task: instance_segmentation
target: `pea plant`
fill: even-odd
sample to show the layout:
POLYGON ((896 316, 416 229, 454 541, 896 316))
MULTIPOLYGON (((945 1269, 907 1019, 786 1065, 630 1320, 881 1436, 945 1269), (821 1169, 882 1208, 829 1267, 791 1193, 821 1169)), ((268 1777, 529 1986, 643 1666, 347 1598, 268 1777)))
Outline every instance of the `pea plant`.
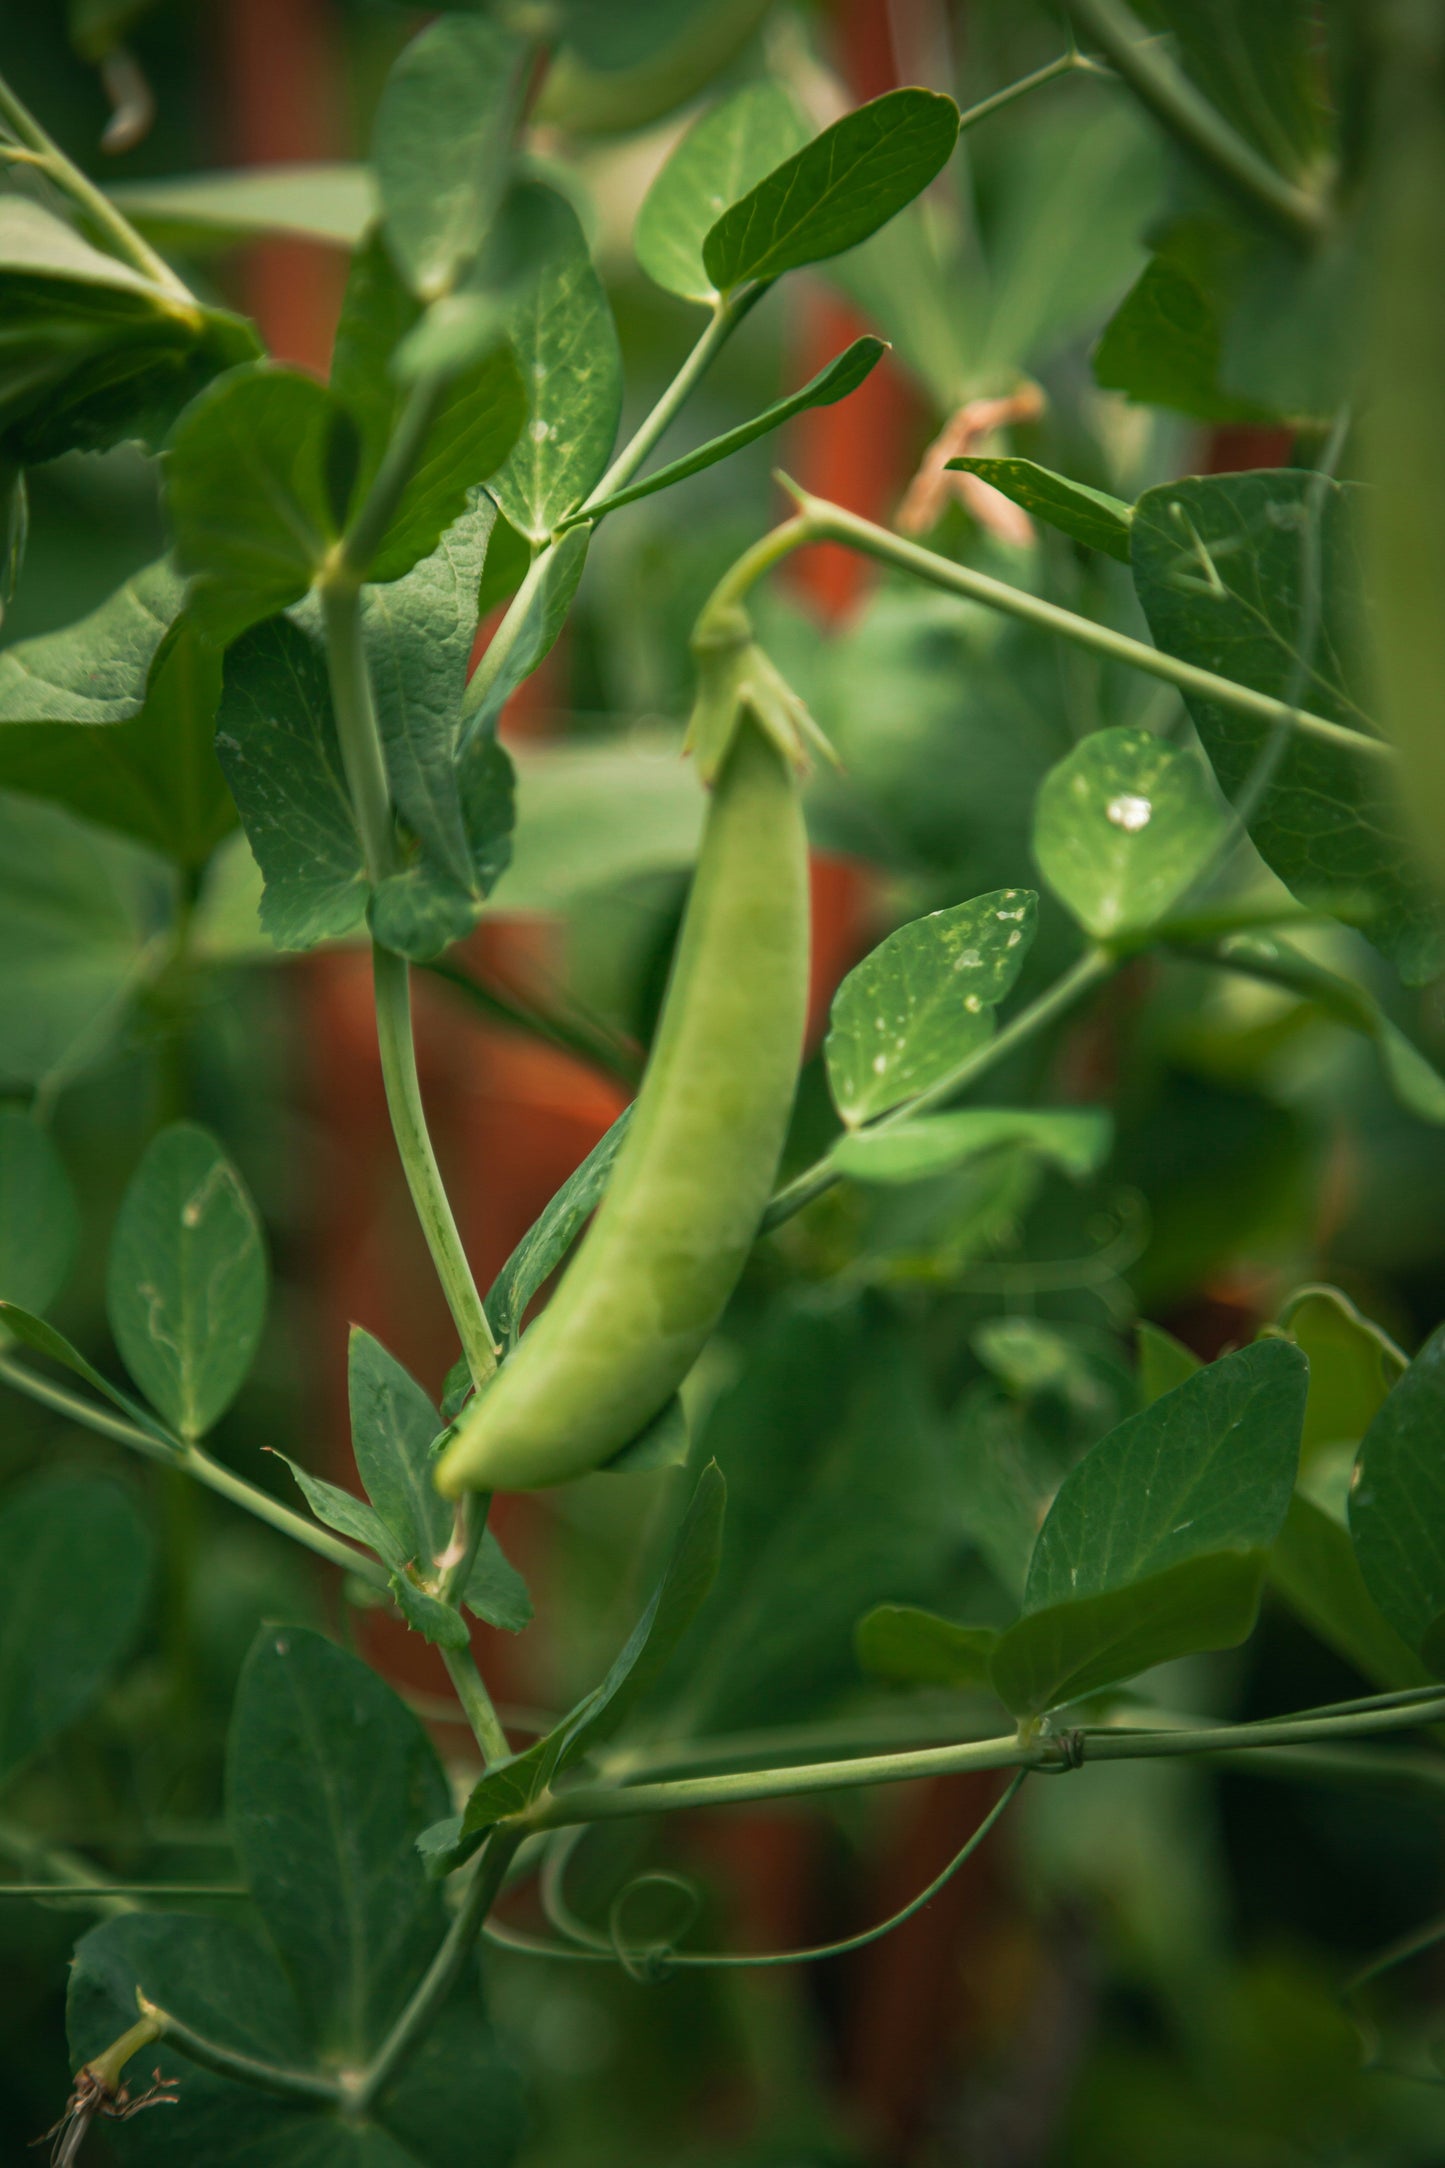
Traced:
MULTIPOLYGON (((1119 1358, 1138 1228, 1098 1210, 1119 1116, 1107 1086, 1059 1059, 1158 969, 1210 990, 1248 987, 1364 1042, 1407 1123, 1445 1126, 1445 1086, 1370 965, 1338 969, 1333 927, 1417 988, 1445 965, 1437 753, 1442 42, 1431 10, 1312 9, 1077 1, 1058 56, 964 112, 942 91, 905 86, 824 118, 782 65, 674 90, 702 102, 650 182, 631 235, 640 270, 701 327, 680 368, 622 443, 623 361, 578 176, 536 132, 567 125, 566 86, 635 62, 618 13, 562 6, 558 24, 443 11, 403 48, 381 92, 329 382, 266 357, 250 324, 183 280, 161 247, 167 219, 236 232, 287 221, 232 182, 102 193, 0 82, 0 456, 10 589, 25 576, 27 468, 131 442, 160 461, 168 548, 86 619, 0 650, 0 812, 10 955, 0 1036, 0 1383, 156 1471, 166 1501, 199 1484, 336 1569, 337 1636, 257 1612, 226 1739, 225 1828, 239 1883, 210 1895, 111 1873, 21 1818, 2 1837, 28 1888, 94 1905, 69 1976, 71 2098, 57 2105, 53 2159, 72 2163, 100 2124, 138 2161, 504 2164, 524 2143, 525 2080, 481 1993, 489 1960, 622 1968, 636 1980, 819 1958, 876 1940, 933 1898, 1027 1789, 1089 1786, 1098 1764, 1193 1761, 1383 1797, 1445 1785, 1444 1326, 1412 1358, 1342 1290, 1305 1283, 1213 1361, 1148 1323, 1119 1358), (1005 391, 1024 440, 1039 414, 938 204, 977 127, 1010 105, 1090 84, 1173 160, 1174 207, 1095 350, 1097 384, 1144 407, 1291 430, 1298 465, 1157 479, 1134 500, 946 427, 905 533, 778 476, 789 507, 714 580, 691 631, 690 776, 706 811, 666 990, 637 1094, 481 1292, 431 1144, 413 1037, 412 986, 509 896, 515 773, 497 724, 561 636, 603 525, 862 386, 892 342, 925 379, 945 327, 949 407, 1005 391), (289 1495, 207 1443, 252 1369, 268 1313, 267 1239, 240 1172, 189 1102, 185 1069, 114 1213, 103 1276, 115 1360, 89 1357, 51 1320, 82 1226, 52 1113, 122 1027, 183 1043, 188 987, 222 971, 238 864, 275 951, 368 944, 381 1068, 397 1152, 461 1355, 425 1387, 366 1331, 348 1349, 357 1496, 296 1463, 289 1495), (844 832, 880 742, 912 722, 886 692, 866 743, 840 710, 828 636, 788 609, 776 572, 818 543, 870 560, 895 608, 947 607, 969 643, 948 667, 1047 681, 1070 714, 1027 805, 1027 844, 983 894, 930 877, 834 994, 820 1061, 808 1056, 809 832, 844 832), (946 1869, 893 1917, 818 1950, 732 1948, 650 1906, 681 1883, 633 1851, 599 1907, 564 1886, 589 1831, 966 1772, 998 1772, 998 1794, 946 1869), (606 1472, 654 1497, 652 1591, 606 1672, 564 1714, 524 1725, 493 1699, 487 1649, 531 1620, 529 1591, 487 1524, 492 1499, 606 1472), (841 277, 876 324, 774 405, 673 458, 655 456, 745 319, 810 266, 841 277), (862 1471, 835 1526, 815 1500, 789 1555, 852 1678, 799 1656, 789 1722, 752 1723, 736 1669, 794 1662, 748 1581, 836 1418, 862 1471), (1352 1669, 1357 1692, 1244 1720, 1190 1711, 1201 1656, 1247 1643, 1267 1597, 1352 1669), (472 1744, 446 1769, 420 1716, 352 1647, 346 1608, 383 1607, 439 1652, 472 1744), (1054 1284, 1104 1304, 1112 1354, 1014 1298, 1054 1284), (989 1264, 1046 1195, 1083 1254, 989 1264), (1041 555, 1001 541, 1020 511, 1041 555)), ((93 1463, 18 1480, 0 1512, 0 1775, 8 1782, 93 1705, 138 1640, 156 1547, 136 1490, 93 1463)), ((987 829, 987 775, 960 786, 987 829)))

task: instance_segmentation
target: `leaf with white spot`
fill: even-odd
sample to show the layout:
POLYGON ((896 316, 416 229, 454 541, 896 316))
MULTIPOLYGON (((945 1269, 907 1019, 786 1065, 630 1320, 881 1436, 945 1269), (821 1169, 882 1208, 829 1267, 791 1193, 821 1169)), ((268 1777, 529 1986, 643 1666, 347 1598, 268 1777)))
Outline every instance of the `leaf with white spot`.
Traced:
POLYGON ((1114 728, 1090 735, 1043 779, 1034 807, 1034 856, 1044 879, 1089 934, 1102 941, 1148 929, 1186 891, 1215 855, 1228 832, 1228 817, 1202 758, 1137 728, 1114 728))
POLYGON ((840 1113, 850 1129, 938 1084, 993 1035, 995 1008, 1011 991, 1034 934, 1038 899, 1031 890, 996 891, 898 928, 850 973, 834 1000, 824 1052, 830 1087, 840 1113))

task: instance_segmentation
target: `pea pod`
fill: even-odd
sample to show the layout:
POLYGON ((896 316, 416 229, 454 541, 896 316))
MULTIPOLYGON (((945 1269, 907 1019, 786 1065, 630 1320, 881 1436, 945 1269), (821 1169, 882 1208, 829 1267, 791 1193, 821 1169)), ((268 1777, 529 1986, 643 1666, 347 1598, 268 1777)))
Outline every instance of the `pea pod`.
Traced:
POLYGON ((713 1330, 739 1278, 774 1181, 792 1103, 805 1018, 809 927, 806 840, 794 767, 801 712, 766 660, 734 627, 723 640, 693 722, 701 765, 714 771, 713 793, 658 1033, 627 1136, 598 1212, 546 1310, 465 1416, 436 1469, 441 1490, 536 1488, 600 1467, 640 1432, 674 1393, 713 1330))

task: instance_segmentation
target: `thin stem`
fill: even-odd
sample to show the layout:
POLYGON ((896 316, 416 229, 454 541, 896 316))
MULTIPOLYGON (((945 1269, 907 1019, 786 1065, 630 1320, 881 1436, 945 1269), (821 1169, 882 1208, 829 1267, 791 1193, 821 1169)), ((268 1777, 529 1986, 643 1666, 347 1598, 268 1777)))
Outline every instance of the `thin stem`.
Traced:
POLYGON ((347 786, 360 836, 368 879, 375 886, 397 870, 398 856, 385 758, 375 712, 362 627, 360 589, 350 577, 331 577, 318 584, 325 625, 327 658, 337 732, 347 786))
POLYGON ((412 1995, 393 2028, 358 2081, 347 2087, 348 2106, 357 2114, 371 2107, 394 2079, 449 1996, 471 1952, 483 1922, 499 1894, 522 1832, 498 1829, 490 1836, 452 1923, 427 1972, 412 1995))
POLYGON ((510 1758, 512 1750, 478 1666, 469 1648, 457 1650, 443 1647, 441 1652, 450 1679, 482 1755, 485 1768, 510 1758))
POLYGON ((1051 632, 1112 661, 1131 666, 1197 696, 1268 723, 1285 722, 1301 734, 1337 749, 1386 762, 1394 760, 1394 749, 1384 741, 1293 706, 1169 654, 964 565, 957 564, 860 517, 794 489, 811 527, 803 539, 829 539, 855 548, 937 586, 1051 632))
POLYGON ((69 196, 86 221, 125 261, 186 308, 187 313, 199 320, 199 307, 187 286, 44 130, 0 76, 0 122, 33 156, 29 159, 69 196))
POLYGON ((8 1822, 0 1822, 0 1853, 18 1867, 41 1879, 30 1884, 0 1884, 0 1896, 41 1895, 68 1895, 89 1900, 97 1911, 110 1916, 137 1911, 138 1907, 130 1894, 113 1886, 92 1863, 67 1848, 51 1844, 22 1827, 8 1822))
POLYGON ((1122 0, 1069 0, 1071 11, 1086 35, 1103 51, 1113 68, 1160 123, 1220 179, 1298 241, 1316 242, 1325 230, 1328 212, 1320 197, 1285 177, 1228 122, 1142 27, 1122 0))
POLYGON ((31 1399, 99 1433, 124 1444, 151 1459, 169 1465, 175 1465, 182 1451, 178 1442, 166 1443, 155 1435, 101 1407, 71 1389, 48 1380, 6 1355, 0 1355, 0 1379, 31 1399))
MULTIPOLYGON (((1119 967, 1116 959, 1105 950, 1091 948, 1047 990, 1009 1022, 988 1042, 971 1053, 935 1084, 870 1125, 862 1133, 871 1135, 892 1129, 950 1101, 999 1062, 1060 1017, 1086 993, 1101 984, 1119 967)), ((787 1220, 843 1178, 829 1155, 796 1177, 774 1195, 760 1224, 764 1233, 787 1220)))
POLYGON ((375 1004, 385 1092, 396 1141, 412 1198, 475 1385, 480 1385, 497 1370, 497 1350, 437 1164, 425 1118, 412 1033, 409 970, 405 959, 377 945, 373 953, 375 1004))
POLYGON ((198 2065, 242 2084, 282 2097, 310 2102, 338 2103, 344 2096, 340 2083, 314 2072, 277 2065, 209 2039, 149 1999, 139 1987, 135 1998, 143 2018, 153 2021, 161 2037, 198 2065))
POLYGON ((349 573, 358 581, 363 580, 419 464, 421 454, 447 388, 448 378, 437 373, 420 379, 412 387, 364 501, 351 522, 337 554, 338 569, 349 573))
POLYGON ((984 121, 1034 90, 1069 74, 1103 75, 1107 72, 1072 48, 1038 69, 964 110, 960 116, 959 127, 960 134, 984 121))

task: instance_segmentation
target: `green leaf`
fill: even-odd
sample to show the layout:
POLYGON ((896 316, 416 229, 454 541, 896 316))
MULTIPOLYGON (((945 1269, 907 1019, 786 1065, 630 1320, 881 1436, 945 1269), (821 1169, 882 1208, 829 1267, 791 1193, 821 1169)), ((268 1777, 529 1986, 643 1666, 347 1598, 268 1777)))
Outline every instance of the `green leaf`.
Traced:
MULTIPOLYGON (((1131 553, 1136 589, 1156 643, 1166 652, 1216 670, 1264 694, 1293 700, 1330 720, 1370 733, 1365 708, 1363 605, 1353 491, 1302 471, 1284 470, 1186 480, 1148 491, 1136 506, 1131 553), (1318 635, 1303 668, 1298 645, 1308 634, 1315 554, 1321 587, 1318 635), (1318 506, 1318 553, 1310 548, 1311 521, 1318 506)), ((1401 813, 1384 762, 1293 733, 1248 823, 1258 850, 1283 881, 1304 898, 1345 888, 1367 898, 1372 911, 1364 930, 1411 984, 1436 972, 1445 953, 1438 907, 1413 872, 1401 813)), ((1272 727, 1188 695, 1185 701, 1225 793, 1242 793, 1272 727)))
POLYGON ((500 1820, 525 1809, 567 1768, 616 1730, 632 1707, 656 1680, 711 1589, 719 1564, 726 1486, 715 1462, 703 1470, 677 1534, 667 1568, 644 1613, 603 1681, 551 1732, 520 1755, 489 1770, 470 1795, 459 1833, 464 1844, 500 1820))
POLYGON ((319 2056, 363 2061, 401 2009, 441 1937, 440 1895, 426 1881, 413 1844, 418 1829, 447 1811, 449 1789, 420 1723, 365 1665, 307 1629, 263 1631, 250 1654, 237 1690, 228 1751, 228 1818, 236 1852, 255 1904, 295 1989, 319 2056))
POLYGON ((1168 408, 1210 422, 1274 420, 1273 410, 1221 387, 1222 332, 1215 304, 1205 279, 1174 247, 1152 258, 1105 328, 1094 354, 1094 376, 1102 388, 1121 392, 1137 403, 1168 408))
POLYGON ((212 747, 213 724, 220 690, 220 658, 182 613, 185 586, 167 561, 145 567, 91 616, 54 634, 19 643, 0 657, 0 786, 51 800, 96 823, 134 837, 190 868, 199 867, 234 824, 235 815, 212 747))
POLYGON ((312 1474, 288 1456, 278 1452, 277 1457, 283 1459, 316 1519, 329 1528, 361 1544, 389 1565, 399 1569, 404 1562, 404 1555, 392 1532, 371 1505, 342 1488, 312 1474))
POLYGON ((1200 1359, 1186 1346, 1165 1330, 1146 1321, 1140 1321, 1134 1326, 1138 1361, 1138 1390, 1140 1407, 1146 1408, 1194 1375, 1202 1366, 1200 1359))
POLYGON ((1397 1101, 1419 1119, 1437 1125, 1445 1121, 1445 1079, 1382 1010, 1365 988, 1319 964, 1285 942, 1271 936, 1241 933, 1222 938, 1213 952, 1217 960, 1293 992, 1373 1042, 1387 1082, 1397 1101))
POLYGON ((1265 1340, 1204 1368, 1099 1440, 1065 1477, 1035 1542, 1024 1593, 1024 1616, 1002 1639, 994 1666, 995 1683, 1008 1706, 1034 1714, 1189 1651, 1229 1645, 1250 1630, 1268 1555, 1293 1492, 1307 1388, 1307 1364, 1298 1350, 1281 1340, 1265 1340))
POLYGON ((190 1122, 178 1122, 161 1131, 147 1149, 125 1194, 113 1236, 107 1272, 107 1306, 114 1338, 131 1375, 170 1424, 188 1439, 204 1435, 228 1407, 249 1371, 265 1320, 268 1274, 261 1228, 241 1178, 210 1133, 190 1122))
MULTIPOLYGON (((1349 1534, 1348 1505, 1354 1458, 1352 1445, 1317 1450, 1308 1461, 1270 1560, 1269 1581, 1314 1634, 1381 1689, 1392 1691, 1429 1683, 1430 1672, 1379 1611, 1362 1575, 1349 1534)), ((1312 1360, 1311 1399, 1315 1388, 1312 1360)))
POLYGON ((1307 0, 1280 0, 1262 9, 1251 0, 1152 0, 1151 15, 1173 36, 1185 69, 1212 104, 1280 171, 1293 177, 1305 176, 1311 163, 1326 147, 1330 116, 1321 95, 1324 84, 1315 17, 1307 0))
POLYGON ((610 457, 621 409, 622 380, 620 354, 610 304, 593 265, 581 227, 569 206, 560 212, 552 247, 525 294, 506 313, 507 334, 529 396, 529 417, 510 455, 492 480, 491 491, 513 528, 535 544, 545 543, 565 514, 577 507, 601 477, 610 457))
POLYGON ((368 890, 362 848, 352 813, 333 716, 326 660, 318 643, 296 623, 279 616, 248 631, 228 650, 217 722, 216 750, 265 884, 260 913, 263 930, 278 947, 303 949, 353 931, 364 919, 368 890))
POLYGON ((1086 546, 1102 551, 1125 563, 1129 561, 1133 506, 1106 493, 1068 479, 1023 458, 962 456, 947 461, 948 469, 973 473, 1036 517, 1086 546))
POLYGON ((906 1184, 947 1173, 984 1153, 1019 1144, 1078 1180, 1094 1173, 1106 1158, 1112 1141, 1113 1121, 1103 1110, 1001 1109, 968 1108, 883 1128, 859 1131, 840 1138, 830 1157, 834 1170, 855 1180, 888 1185, 906 1184))
POLYGON ((377 217, 372 169, 359 163, 296 162, 113 184, 106 192, 138 230, 167 252, 192 257, 265 235, 283 235, 353 248, 377 217))
POLYGON ((703 243, 719 216, 807 141, 807 130, 790 96, 779 83, 768 81, 747 85, 703 115, 680 140, 648 190, 634 226, 633 244, 640 266, 657 285, 685 299, 709 305, 719 294, 703 263, 703 243))
POLYGON ((0 1107, 0 1298, 32 1311, 44 1311, 64 1284, 74 1261, 80 1230, 78 1207, 68 1172, 47 1130, 28 1113, 12 1107, 0 1107))
POLYGON ((150 1532, 127 1492, 108 1480, 43 1476, 11 1491, 0 1509, 0 1642, 7 1656, 0 1679, 0 1783, 84 1712, 133 1648, 145 1610, 154 1560, 150 1532))
POLYGON ((86 1382, 163 1447, 173 1451, 179 1443, 155 1414, 104 1377, 69 1341, 45 1320, 9 1301, 0 1301, 0 1327, 34 1352, 68 1370, 86 1382))
POLYGON ((484 241, 506 183, 513 112, 527 49, 524 43, 485 18, 444 14, 412 40, 391 69, 377 110, 372 149, 386 235, 393 256, 417 299, 431 301, 450 292, 484 241))
POLYGON ((958 111, 950 98, 918 88, 893 90, 846 115, 764 177, 722 215, 706 235, 703 248, 704 267, 716 290, 723 293, 747 280, 775 278, 783 272, 837 255, 868 238, 927 187, 951 157, 958 134, 958 111))
POLYGON ((758 416, 593 505, 585 516, 594 521, 618 508, 669 487, 721 461, 804 411, 836 403, 858 388, 887 350, 886 343, 869 335, 856 341, 799 391, 775 403, 758 416))
POLYGON ((993 1010, 1010 992, 1032 940, 1038 900, 1031 891, 1006 889, 928 915, 895 931, 847 976, 834 999, 824 1052, 830 1088, 843 1120, 852 1127, 907 1100, 941 1080, 993 1035, 993 1010))
POLYGON ((47 461, 73 450, 100 450, 134 436, 155 449, 178 411, 218 372, 253 360, 259 349, 250 325, 228 313, 203 308, 92 245, 39 202, 16 192, 0 196, 0 319, 6 326, 0 357, 0 442, 21 465, 47 461))
POLYGON ((1383 1616, 1437 1677, 1445 1674, 1445 1651, 1441 1623, 1445 1616, 1445 1465, 1439 1449, 1445 1421, 1445 1328, 1439 1328, 1426 1342, 1371 1422, 1361 1446, 1349 1501, 1349 1525, 1355 1553, 1364 1581, 1383 1616))
POLYGON ((1104 940, 1147 931, 1214 859, 1228 835, 1228 820, 1204 763, 1192 751, 1178 749, 1140 728, 1120 727, 1090 734, 1044 778, 1036 798, 1033 842, 1036 861, 1049 886, 1091 935, 1104 940))
MULTIPOLYGON (((466 511, 471 490, 494 474, 511 449, 527 416, 526 393, 513 355, 505 345, 495 345, 448 381, 413 474, 367 572, 372 581, 394 581, 433 551, 447 529, 466 511)), ((375 476, 409 393, 394 371, 399 349, 421 320, 420 306, 404 288, 380 235, 374 231, 354 256, 332 357, 331 389, 361 433, 361 458, 352 500, 359 504, 375 476)))
POLYGON ((561 631, 582 574, 592 531, 589 524, 571 528, 539 562, 541 571, 525 605, 517 635, 505 662, 477 704, 469 727, 474 734, 493 734, 510 694, 545 660, 561 631))
POLYGON ((392 1572, 389 1584, 391 1592, 408 1626, 434 1645, 460 1650, 469 1646, 469 1630, 457 1610, 419 1586, 413 1576, 402 1568, 392 1572))
POLYGON ((680 1396, 675 1393, 647 1426, 600 1467, 600 1473, 632 1474, 685 1465, 690 1456, 691 1434, 685 1406, 680 1396))
POLYGON ((632 1109, 627 1106, 554 1196, 512 1252, 488 1291, 484 1305, 494 1333, 509 1350, 520 1336, 524 1314, 533 1295, 562 1260, 599 1201, 628 1128, 632 1109))
POLYGON ((167 495, 178 567, 193 578, 192 603, 200 627, 223 646, 252 625, 304 596, 336 539, 340 512, 331 495, 338 443, 344 444, 348 418, 324 386, 299 371, 268 363, 232 370, 193 402, 176 426, 166 457, 167 495))
POLYGON ((104 1060, 110 1053, 145 965, 158 898, 156 862, 127 842, 107 837, 41 801, 0 794, 0 1039, 0 1085, 56 1087, 104 1060))
POLYGON ((991 1685, 990 1660, 1001 1636, 991 1627, 961 1625, 915 1606, 879 1605, 860 1620, 854 1637, 859 1663, 867 1674, 897 1683, 969 1688, 991 1685))
POLYGON ((1323 1449, 1342 1443, 1357 1445, 1407 1366, 1407 1357, 1383 1331, 1364 1316, 1343 1291, 1325 1284, 1300 1288, 1285 1301, 1279 1313, 1278 1325, 1304 1352, 1310 1364, 1310 1383, 1301 1454, 1306 1469, 1323 1449))

